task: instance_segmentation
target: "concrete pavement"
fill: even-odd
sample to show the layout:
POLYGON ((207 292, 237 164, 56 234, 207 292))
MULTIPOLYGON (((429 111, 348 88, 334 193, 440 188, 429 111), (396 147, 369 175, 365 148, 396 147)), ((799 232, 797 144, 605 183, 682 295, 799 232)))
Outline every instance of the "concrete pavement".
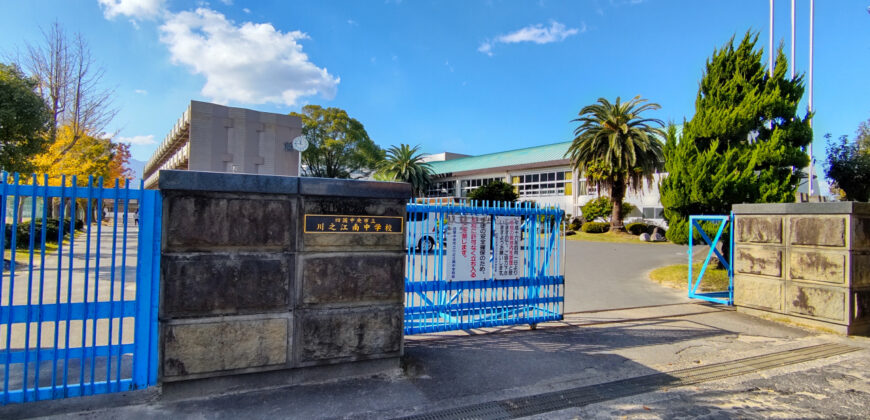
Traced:
MULTIPOLYGON (((98 302, 135 300, 138 229, 131 218, 128 222, 125 255, 123 240, 123 223, 119 220, 118 231, 115 236, 112 224, 102 226, 98 235, 97 225, 92 225, 89 245, 86 231, 76 234, 71 259, 69 245, 64 245, 62 256, 57 251, 46 253, 43 265, 38 254, 34 255, 33 265, 28 260, 16 262, 14 281, 10 281, 10 271, 4 272, 0 294, 4 305, 8 305, 11 287, 12 305, 27 305, 29 296, 31 305, 38 305, 41 297, 44 306, 50 306, 55 303, 84 302, 86 296, 89 303, 98 302), (112 247, 117 247, 114 269, 112 265, 112 247), (87 249, 89 258, 85 258, 87 249), (114 282, 111 275, 114 271, 114 282)), ((85 324, 81 321, 71 320, 69 331, 69 348, 80 348, 84 344, 89 348, 94 342, 94 330, 96 329, 96 346, 109 345, 109 323, 107 319, 96 321, 96 328, 91 319, 85 324)), ((55 348, 55 325, 57 325, 57 349, 65 348, 67 334, 65 321, 55 322, 30 323, 29 348, 37 348, 37 341, 42 348, 55 348)), ((24 349, 27 323, 13 324, 8 345, 6 325, 0 325, 0 353, 8 349, 24 349)), ((112 345, 132 343, 135 331, 133 318, 123 318, 123 328, 119 328, 120 319, 112 320, 112 345)), ((13 364, 8 372, 10 389, 21 388, 23 364, 13 364)), ((51 380, 52 360, 42 362, 39 381, 43 387, 49 385, 51 380)), ((95 359, 95 376, 100 379, 105 377, 106 357, 100 356, 95 359)), ((69 366, 69 376, 76 378, 80 375, 79 360, 72 359, 69 366)), ((123 377, 129 377, 130 363, 129 357, 124 357, 121 368, 123 377)), ((4 367, 0 365, 0 377, 5 377, 4 367)), ((89 368, 87 372, 86 382, 90 382, 89 368)), ((28 381, 33 381, 32 370, 28 381)), ((64 363, 60 360, 61 371, 64 363)))
POLYGON ((403 370, 390 375, 303 386, 283 387, 195 399, 175 399, 170 395, 128 401, 116 400, 98 407, 85 399, 51 402, 0 408, 0 418, 75 414, 80 418, 296 418, 313 419, 348 418, 378 419, 422 415, 453 409, 460 411, 476 405, 523 401, 532 403, 554 393, 582 390, 614 390, 595 403, 540 412, 530 418, 610 418, 617 415, 631 418, 714 417, 861 417, 870 411, 870 340, 816 334, 739 314, 727 308, 695 303, 568 315, 563 322, 541 324, 534 332, 523 326, 433 334, 407 337, 403 370), (759 355, 782 354, 816 345, 844 345, 856 351, 806 360, 782 358, 739 376, 700 382, 689 386, 646 386, 627 396, 619 392, 622 382, 725 362, 746 360, 759 355))
POLYGON ((818 334, 736 313, 731 308, 687 301, 684 292, 668 290, 646 280, 647 271, 657 266, 685 262, 685 248, 670 245, 614 244, 569 241, 566 272, 568 313, 564 321, 541 324, 533 331, 524 325, 406 337, 402 369, 379 376, 297 386, 285 386, 192 398, 188 395, 160 394, 155 390, 0 407, 0 418, 57 417, 73 415, 82 418, 293 418, 316 419, 349 418, 373 419, 441 415, 445 418, 463 418, 455 413, 471 413, 474 418, 522 418, 523 407, 550 400, 549 409, 534 408, 528 418, 672 418, 865 417, 870 405, 870 339, 818 334), (685 385, 670 380, 661 385, 656 378, 677 378, 679 372, 705 368, 725 370, 744 368, 737 377, 716 377, 685 385), (815 346, 844 346, 848 346, 849 352, 804 359, 793 355, 815 346), (747 359, 772 356, 774 361, 746 370, 747 359), (593 395, 587 402, 570 404, 562 395, 593 395), (634 307, 629 309, 593 311, 597 307, 634 307), (489 409, 488 417, 477 409, 489 409))
POLYGON ((669 244, 651 244, 638 242, 637 244, 595 242, 568 240, 566 245, 565 288, 565 313, 668 304, 687 303, 688 299, 685 292, 660 286, 648 280, 648 272, 663 265, 687 264, 687 247, 669 244))

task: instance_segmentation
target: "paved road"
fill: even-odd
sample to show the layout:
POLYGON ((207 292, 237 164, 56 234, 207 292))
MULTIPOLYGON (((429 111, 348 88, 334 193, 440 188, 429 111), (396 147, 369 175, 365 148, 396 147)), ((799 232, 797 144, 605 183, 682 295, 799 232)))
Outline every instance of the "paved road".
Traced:
MULTIPOLYGON (((467 409, 484 403, 488 407, 513 409, 549 401, 553 410, 564 406, 565 401, 554 400, 551 393, 595 398, 599 403, 528 417, 536 419, 613 418, 866 418, 870 408, 870 339, 819 335, 754 318, 719 306, 700 304, 683 305, 568 315, 564 321, 542 324, 534 331, 524 326, 412 336, 405 342, 404 372, 340 381, 191 398, 166 388, 163 395, 126 393, 109 395, 104 399, 72 399, 28 405, 14 404, 0 408, 0 418, 18 418, 54 415, 58 418, 99 419, 144 419, 199 418, 236 420, 242 418, 360 419, 387 419, 461 408, 467 417, 483 417, 494 412, 467 409), (789 365, 781 359, 760 370, 688 386, 668 386, 644 380, 645 375, 666 375, 686 369, 713 368, 716 363, 730 362, 739 363, 754 357, 830 344, 844 344, 858 351, 789 365), (509 399, 520 404, 512 405, 497 403, 509 399)), ((240 382, 219 382, 222 390, 256 383, 258 376, 236 377, 240 382)), ((505 418, 511 411, 500 411, 505 418)))
MULTIPOLYGON (((131 222, 127 229, 126 260, 122 261, 123 224, 119 226, 117 237, 113 238, 112 226, 103 226, 99 235, 95 224, 91 230, 90 252, 86 259, 87 234, 83 232, 76 235, 73 258, 69 258, 69 246, 64 246, 63 255, 59 260, 57 252, 47 253, 42 267, 37 254, 32 266, 28 266, 29 261, 17 261, 14 282, 10 281, 10 270, 5 271, 0 282, 0 301, 4 305, 9 305, 10 287, 13 305, 28 305, 28 295, 35 311, 41 297, 44 305, 49 306, 56 303, 74 303, 87 301, 92 303, 96 300, 100 302, 135 300, 136 288, 136 268, 138 228, 131 222), (113 268, 112 263, 113 242, 118 248, 113 268), (97 276, 97 252, 99 248, 99 275, 97 276), (114 268, 115 278, 113 282, 111 275, 114 268)), ((69 331, 69 348, 91 347, 94 343, 98 346, 109 345, 109 322, 105 318, 95 322, 71 321, 69 331), (94 329, 97 337, 94 342, 94 329)), ((30 329, 29 344, 26 348, 51 348, 55 347, 55 322, 28 323, 30 329)), ((0 325, 0 356, 8 349, 18 350, 25 348, 26 324, 18 323, 12 326, 11 333, 7 332, 7 325, 0 325)), ((132 343, 134 338, 134 318, 123 318, 123 328, 119 328, 119 318, 112 320, 112 344, 118 345, 119 337, 124 344, 132 343)), ((17 364, 9 367, 10 389, 18 389, 21 385, 23 364, 17 364)), ((67 337, 66 322, 57 323, 57 349, 65 348, 67 337)), ((40 381, 42 386, 50 382, 52 365, 49 361, 42 364, 40 381)), ((95 359, 97 378, 103 378, 105 374, 105 358, 101 356, 95 359)), ((70 374, 76 376, 80 373, 78 360, 70 360, 70 374)), ((122 370, 129 371, 129 358, 125 358, 122 370)), ((5 378, 6 373, 0 365, 0 378, 5 378)))
POLYGON ((668 244, 627 244, 568 240, 566 247, 566 262, 565 313, 575 312, 679 303, 689 302, 685 292, 661 286, 648 280, 648 274, 652 269, 665 265, 687 263, 687 247, 668 244))

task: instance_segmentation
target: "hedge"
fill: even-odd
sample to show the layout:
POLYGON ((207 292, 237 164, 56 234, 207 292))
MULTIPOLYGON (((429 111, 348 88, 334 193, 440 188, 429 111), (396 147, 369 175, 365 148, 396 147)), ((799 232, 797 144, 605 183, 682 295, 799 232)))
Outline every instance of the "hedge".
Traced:
POLYGON ((581 219, 576 217, 570 222, 569 226, 569 230, 575 231, 580 230, 583 224, 581 219))
POLYGON ((589 233, 603 233, 609 231, 610 223, 600 222, 585 222, 581 228, 582 232, 589 233))
MULTIPOLYGON (((29 249, 31 221, 26 221, 17 225, 16 242, 16 248, 20 248, 29 249)), ((57 243, 59 231, 59 219, 50 218, 45 221, 46 235, 46 243, 57 243)), ((40 244, 42 235, 42 219, 34 219, 34 244, 40 244)), ((7 249, 11 247, 12 231, 12 224, 5 224, 5 243, 4 245, 7 249)), ((69 237, 69 219, 64 219, 64 237, 69 237)), ((81 231, 84 227, 84 222, 81 220, 75 220, 75 229, 81 231)))

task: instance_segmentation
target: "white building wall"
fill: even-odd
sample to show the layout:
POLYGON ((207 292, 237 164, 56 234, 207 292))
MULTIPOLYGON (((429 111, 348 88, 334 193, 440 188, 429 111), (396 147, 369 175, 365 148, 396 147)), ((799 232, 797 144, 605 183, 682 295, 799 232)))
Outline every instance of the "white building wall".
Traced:
MULTIPOLYGON (((590 201, 600 196, 593 186, 589 186, 589 193, 581 195, 580 182, 585 180, 573 172, 571 182, 571 195, 564 194, 566 193, 542 195, 520 195, 519 201, 533 201, 543 206, 557 206, 573 216, 582 215, 581 207, 590 201)), ((646 207, 647 213, 657 216, 645 218, 657 223, 664 222, 660 219, 661 207, 659 189, 659 183, 666 174, 656 174, 651 187, 644 183, 642 188, 636 192, 628 190, 624 201, 636 206, 638 210, 626 218, 630 220, 643 218, 643 211, 646 207)), ((448 181, 455 183, 455 197, 462 197, 462 181, 491 178, 497 178, 513 185, 513 177, 553 172, 569 172, 573 170, 568 166, 555 166, 557 167, 527 169, 521 170, 484 172, 473 175, 469 175, 440 179, 436 182, 448 181)), ((599 192, 601 196, 609 196, 609 191, 603 190, 599 192)))

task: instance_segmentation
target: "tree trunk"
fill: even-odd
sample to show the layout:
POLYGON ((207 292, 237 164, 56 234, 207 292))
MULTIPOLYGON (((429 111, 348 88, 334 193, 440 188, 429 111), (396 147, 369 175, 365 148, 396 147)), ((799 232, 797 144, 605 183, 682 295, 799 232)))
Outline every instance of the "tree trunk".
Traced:
POLYGON ((612 212, 610 222, 610 232, 625 232, 622 220, 622 205, 625 194, 625 183, 620 177, 612 183, 611 190, 612 212))
POLYGON ((60 207, 62 203, 61 202, 60 198, 54 196, 51 200, 51 217, 54 218, 60 218, 60 207))
POLYGON ((25 202, 25 198, 23 198, 19 200, 17 212, 17 224, 21 224, 23 220, 23 214, 25 202))
POLYGON ((91 222, 102 223, 102 209, 98 199, 92 199, 91 212, 91 222))
POLYGON ((75 219, 75 215, 71 214, 71 200, 70 198, 66 198, 64 204, 63 202, 64 210, 64 214, 65 218, 74 219, 75 219))

